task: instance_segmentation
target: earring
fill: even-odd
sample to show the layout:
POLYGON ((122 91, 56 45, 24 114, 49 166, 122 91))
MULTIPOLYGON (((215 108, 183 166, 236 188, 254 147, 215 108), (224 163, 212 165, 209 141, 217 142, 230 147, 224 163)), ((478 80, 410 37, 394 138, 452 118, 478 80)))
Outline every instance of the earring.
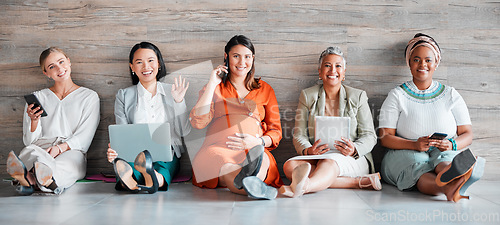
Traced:
POLYGON ((320 78, 319 76, 319 80, 322 80, 321 76, 320 78))
POLYGON ((132 75, 136 76, 134 75, 136 75, 134 71, 132 71, 132 75))

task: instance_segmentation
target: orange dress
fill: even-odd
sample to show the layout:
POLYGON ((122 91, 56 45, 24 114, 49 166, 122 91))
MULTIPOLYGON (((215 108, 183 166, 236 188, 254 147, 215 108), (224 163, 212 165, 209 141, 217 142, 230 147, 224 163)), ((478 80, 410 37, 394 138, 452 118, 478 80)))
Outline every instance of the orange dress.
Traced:
MULTIPOLYGON (((270 165, 264 183, 279 188, 283 183, 280 177, 276 161, 270 151, 277 147, 282 137, 282 132, 278 105, 274 91, 270 85, 261 80, 260 83, 261 87, 250 91, 246 97, 240 100, 236 90, 233 85, 228 82, 227 85, 220 83, 215 90, 211 105, 210 112, 203 115, 195 115, 195 109, 191 110, 190 117, 191 123, 194 128, 202 129, 208 126, 206 136, 202 146, 192 162, 193 170, 193 184, 200 187, 211 188, 216 188, 218 184, 218 180, 221 167, 226 163, 239 164, 243 162, 246 156, 247 151, 233 150, 227 147, 228 136, 233 136, 237 133, 245 133, 259 137, 266 135, 270 137, 272 141, 272 145, 266 148, 265 152, 270 160, 270 165)), ((206 86, 200 92, 200 96, 205 92, 206 86)))

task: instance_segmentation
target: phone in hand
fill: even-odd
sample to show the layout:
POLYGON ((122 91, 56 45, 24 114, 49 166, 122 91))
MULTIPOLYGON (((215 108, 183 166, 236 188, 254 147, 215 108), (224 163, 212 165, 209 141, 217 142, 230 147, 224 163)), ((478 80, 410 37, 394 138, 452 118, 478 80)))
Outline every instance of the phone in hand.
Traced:
POLYGON ((27 94, 29 95, 25 95, 24 97, 28 105, 33 104, 34 104, 33 108, 40 106, 40 109, 35 113, 37 113, 41 110, 43 110, 43 114, 42 112, 41 117, 43 117, 47 116, 47 114, 43 107, 41 105, 39 101, 35 95, 33 94, 27 94))
POLYGON ((435 133, 431 135, 430 139, 442 140, 446 138, 447 136, 448 135, 444 133, 440 133, 436 132, 435 133))
MULTIPOLYGON (((225 71, 222 71, 219 75, 222 80, 222 83, 225 84, 227 79, 228 75, 225 71)), ((224 60, 224 65, 227 69, 228 71, 229 69, 228 60, 227 56, 224 60)))

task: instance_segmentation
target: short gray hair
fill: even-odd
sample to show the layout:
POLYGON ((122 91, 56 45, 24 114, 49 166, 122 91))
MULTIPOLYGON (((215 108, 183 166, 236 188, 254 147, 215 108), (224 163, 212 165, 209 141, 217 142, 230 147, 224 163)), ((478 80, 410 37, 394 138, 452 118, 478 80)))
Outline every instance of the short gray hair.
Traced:
POLYGON ((342 57, 343 65, 345 70, 346 65, 346 61, 344 57, 344 55, 340 48, 341 47, 335 46, 333 47, 329 47, 322 52, 319 59, 318 69, 321 68, 321 64, 324 57, 328 55, 337 55, 341 57, 342 57))

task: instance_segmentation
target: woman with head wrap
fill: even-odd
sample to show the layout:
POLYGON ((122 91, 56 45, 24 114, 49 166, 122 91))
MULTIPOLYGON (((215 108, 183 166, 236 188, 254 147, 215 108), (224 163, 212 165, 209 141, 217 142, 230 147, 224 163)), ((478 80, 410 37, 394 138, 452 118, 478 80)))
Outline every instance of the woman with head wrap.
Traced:
POLYGON ((418 33, 409 42, 405 50, 406 62, 410 69, 412 76, 412 80, 402 84, 390 91, 382 106, 379 121, 379 132, 382 145, 389 149, 383 159, 381 171, 383 179, 390 184, 397 186, 399 190, 417 189, 423 193, 431 195, 446 194, 447 200, 456 202, 468 196, 463 196, 467 188, 481 177, 484 167, 484 159, 473 155, 469 149, 457 152, 471 144, 473 136, 471 126, 471 122, 466 104, 460 95, 454 88, 433 80, 433 74, 441 61, 441 51, 435 40, 427 35, 418 33), (433 133, 441 133, 441 138, 433 133))
POLYGON ((281 186, 280 191, 283 195, 291 197, 298 197, 306 193, 322 191, 328 188, 360 188, 381 190, 380 177, 379 173, 369 174, 374 171, 371 151, 376 143, 376 136, 374 128, 372 115, 368 103, 368 99, 365 91, 347 86, 341 83, 345 80, 345 59, 339 47, 329 47, 320 54, 318 70, 319 78, 323 83, 303 90, 302 89, 296 114, 295 126, 293 134, 293 143, 299 156, 289 159, 284 165, 285 175, 292 181, 290 186, 281 186), (335 146, 329 146, 321 143, 321 139, 316 140, 315 125, 315 116, 350 117, 351 123, 349 136, 336 141, 335 146))

